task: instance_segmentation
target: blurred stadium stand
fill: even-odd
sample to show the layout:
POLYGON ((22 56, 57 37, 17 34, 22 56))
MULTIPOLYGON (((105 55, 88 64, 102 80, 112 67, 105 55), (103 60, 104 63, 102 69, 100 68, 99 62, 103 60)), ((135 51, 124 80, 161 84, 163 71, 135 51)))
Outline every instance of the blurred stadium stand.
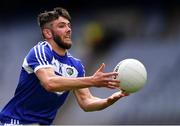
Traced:
MULTIPOLYGON (((0 57, 1 55, 0 66, 1 73, 0 80, 0 111, 13 95, 17 84, 21 65, 24 57, 28 52, 30 48, 40 40, 41 40, 40 31, 36 22, 37 15, 44 10, 49 10, 54 7, 61 6, 67 8, 72 16, 73 32, 73 39, 74 45, 70 51, 74 56, 81 59, 84 64, 86 71, 86 75, 91 75, 103 61, 106 65, 106 71, 112 71, 115 65, 121 60, 128 58, 136 58, 143 62, 147 69, 148 73, 148 81, 146 86, 140 91, 120 100, 112 106, 102 111, 86 113, 81 110, 78 106, 74 96, 71 94, 63 107, 59 112, 53 124, 78 124, 76 125, 85 124, 107 125, 120 124, 180 124, 180 96, 179 92, 180 86, 180 74, 178 65, 180 61, 180 12, 178 0, 165 1, 155 0, 129 0, 119 1, 113 0, 109 1, 99 0, 75 0, 54 0, 22 1, 18 0, 14 1, 2 0, 0 10, 0 57)), ((102 97, 108 96, 114 91, 107 89, 91 88, 91 92, 95 95, 102 97)))

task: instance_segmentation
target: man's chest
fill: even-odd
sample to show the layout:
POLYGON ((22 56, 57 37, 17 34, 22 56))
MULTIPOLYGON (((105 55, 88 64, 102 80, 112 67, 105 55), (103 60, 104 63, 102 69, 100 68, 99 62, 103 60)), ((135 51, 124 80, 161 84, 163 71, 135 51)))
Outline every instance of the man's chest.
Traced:
POLYGON ((60 61, 57 59, 53 58, 52 62, 51 62, 56 73, 59 75, 66 77, 77 77, 78 75, 78 70, 71 64, 70 63, 67 59, 67 62, 64 63, 60 61))

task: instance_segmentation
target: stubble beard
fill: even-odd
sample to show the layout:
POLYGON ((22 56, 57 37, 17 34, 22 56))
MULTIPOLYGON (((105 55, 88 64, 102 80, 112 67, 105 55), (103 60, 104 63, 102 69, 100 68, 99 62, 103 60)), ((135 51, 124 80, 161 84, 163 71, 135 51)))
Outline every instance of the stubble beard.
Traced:
POLYGON ((56 44, 61 48, 66 49, 70 49, 72 45, 72 43, 67 43, 62 40, 58 35, 54 34, 53 33, 53 38, 56 44))

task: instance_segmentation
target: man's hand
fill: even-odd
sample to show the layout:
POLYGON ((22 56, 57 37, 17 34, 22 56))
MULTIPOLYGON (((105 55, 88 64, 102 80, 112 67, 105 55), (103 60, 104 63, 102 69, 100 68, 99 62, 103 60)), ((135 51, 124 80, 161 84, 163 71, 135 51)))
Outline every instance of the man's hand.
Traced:
POLYGON ((94 97, 90 92, 88 88, 84 88, 86 89, 82 89, 74 90, 74 92, 79 104, 84 111, 98 111, 106 108, 110 106, 117 101, 123 97, 130 95, 123 92, 124 91, 119 91, 106 98, 102 98, 104 99, 98 97, 94 97))
POLYGON ((93 83, 95 87, 105 87, 109 88, 114 89, 118 87, 119 87, 119 85, 120 81, 113 78, 119 74, 117 72, 113 72, 105 73, 103 72, 105 67, 105 66, 104 62, 94 74, 92 77, 92 83, 93 83))
POLYGON ((129 95, 129 94, 122 91, 117 91, 119 92, 116 92, 109 97, 107 98, 107 102, 108 106, 111 105, 121 98, 129 95))

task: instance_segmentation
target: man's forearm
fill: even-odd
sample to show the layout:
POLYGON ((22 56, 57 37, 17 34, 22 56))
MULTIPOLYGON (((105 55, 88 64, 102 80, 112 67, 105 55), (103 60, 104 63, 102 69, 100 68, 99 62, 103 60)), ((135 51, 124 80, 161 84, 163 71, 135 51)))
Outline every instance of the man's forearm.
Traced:
POLYGON ((87 112, 96 111, 97 111, 107 108, 109 105, 107 101, 107 99, 103 99, 95 97, 94 97, 90 99, 86 99, 88 100, 84 101, 84 105, 83 110, 87 112))
POLYGON ((83 77, 73 78, 69 78, 58 76, 52 76, 54 77, 50 77, 48 81, 47 81, 45 85, 46 85, 46 88, 50 91, 54 92, 59 91, 74 90, 74 89, 87 88, 93 86, 92 79, 91 77, 83 77))

